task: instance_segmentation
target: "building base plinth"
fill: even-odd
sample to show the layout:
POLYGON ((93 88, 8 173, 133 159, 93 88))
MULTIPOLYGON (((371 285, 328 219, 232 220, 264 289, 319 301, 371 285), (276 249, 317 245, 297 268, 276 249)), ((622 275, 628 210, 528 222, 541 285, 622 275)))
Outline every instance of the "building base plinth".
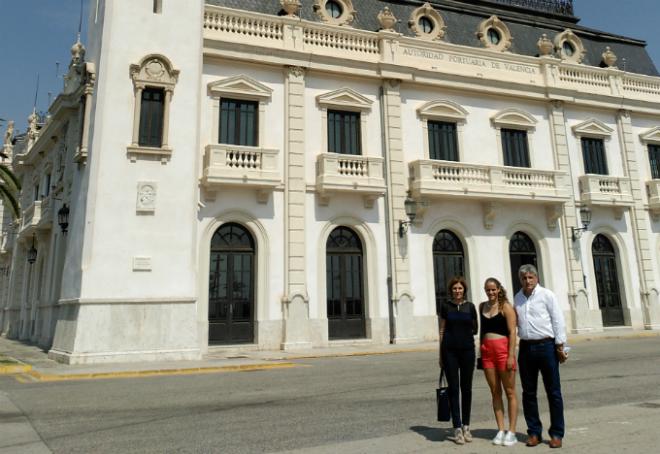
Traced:
POLYGON ((110 352, 88 353, 81 353, 67 352, 51 349, 48 353, 49 358, 61 363, 72 365, 95 364, 131 362, 154 361, 174 361, 197 360, 201 359, 202 355, 200 349, 168 350, 140 351, 128 352, 110 352))

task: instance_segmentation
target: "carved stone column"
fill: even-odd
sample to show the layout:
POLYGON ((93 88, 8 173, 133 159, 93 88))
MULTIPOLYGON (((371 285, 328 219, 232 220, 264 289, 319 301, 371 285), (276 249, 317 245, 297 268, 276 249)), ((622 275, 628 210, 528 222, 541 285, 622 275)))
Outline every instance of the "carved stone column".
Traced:
POLYGON ((306 196, 304 122, 305 90, 305 68, 292 66, 285 69, 286 73, 285 90, 285 132, 285 187, 284 192, 285 217, 284 221, 285 241, 283 313, 283 336, 282 349, 288 350, 312 347, 309 311, 309 299, 307 295, 305 243, 305 202, 306 196))
MULTIPOLYGON (((626 110, 620 110, 617 115, 617 122, 622 151, 622 161, 629 180, 633 199, 635 204, 630 211, 631 228, 635 246, 635 255, 637 263, 643 324, 645 329, 660 329, 660 300, 658 296, 660 289, 660 284, 656 280, 652 263, 653 255, 650 249, 650 237, 649 233, 650 225, 648 213, 644 206, 644 194, 645 188, 641 180, 630 113, 626 110)), ((624 309, 632 323, 636 320, 635 311, 631 306, 624 309)))
POLYGON ((385 130, 387 171, 389 172, 387 194, 389 209, 387 215, 391 226, 388 239, 392 253, 391 261, 392 277, 392 292, 393 316, 395 324, 395 332, 394 343, 414 342, 418 340, 413 313, 413 302, 414 298, 410 290, 410 274, 408 248, 408 238, 410 232, 402 238, 399 237, 397 228, 399 220, 407 220, 404 203, 407 196, 408 184, 407 162, 404 155, 402 136, 400 80, 386 80, 383 84, 383 103, 385 130))

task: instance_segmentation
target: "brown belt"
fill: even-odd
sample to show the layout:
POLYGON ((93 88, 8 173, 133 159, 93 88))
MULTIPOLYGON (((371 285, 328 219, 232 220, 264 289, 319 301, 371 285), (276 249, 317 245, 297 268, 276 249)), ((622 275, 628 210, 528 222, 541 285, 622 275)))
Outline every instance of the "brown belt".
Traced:
POLYGON ((539 344, 544 343, 550 341, 554 341, 554 338, 548 337, 544 337, 546 338, 539 339, 535 339, 531 340, 521 339, 520 342, 521 343, 529 345, 539 344))

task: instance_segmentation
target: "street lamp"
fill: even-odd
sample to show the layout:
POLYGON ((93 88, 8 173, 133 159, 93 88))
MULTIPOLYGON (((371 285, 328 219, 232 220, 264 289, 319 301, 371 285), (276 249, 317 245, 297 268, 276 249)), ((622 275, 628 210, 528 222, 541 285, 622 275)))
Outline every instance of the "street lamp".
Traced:
POLYGON ((408 221, 399 220, 399 227, 398 232, 400 238, 403 238, 407 231, 409 226, 414 220, 416 216, 417 212, 417 205, 414 199, 410 196, 410 192, 408 191, 406 199, 404 202, 404 207, 408 221))
POLYGON ((58 223, 60 227, 63 234, 66 235, 68 231, 68 227, 69 223, 68 221, 70 209, 66 204, 62 204, 64 205, 59 209, 57 214, 58 218, 58 223))
POLYGON ((27 255, 27 260, 30 265, 34 264, 36 262, 37 256, 37 250, 35 247, 35 236, 33 235, 31 248, 28 250, 27 255))
POLYGON ((580 208, 580 216, 582 223, 583 227, 579 228, 575 227, 571 227, 571 237, 573 242, 577 241, 581 236, 583 231, 587 230, 592 218, 592 213, 588 206, 584 206, 580 208))

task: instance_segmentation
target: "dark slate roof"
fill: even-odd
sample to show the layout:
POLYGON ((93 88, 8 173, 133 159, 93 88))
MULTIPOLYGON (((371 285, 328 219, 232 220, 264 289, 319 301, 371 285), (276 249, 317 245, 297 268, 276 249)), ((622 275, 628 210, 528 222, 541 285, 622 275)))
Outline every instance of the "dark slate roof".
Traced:
MULTIPOLYGON (((495 13, 508 26, 514 39, 509 52, 531 56, 538 55, 537 41, 544 32, 551 40, 557 34, 568 28, 572 29, 582 40, 586 53, 583 64, 600 67, 604 49, 608 45, 619 59, 617 63, 619 68, 629 72, 655 76, 660 75, 646 50, 646 42, 584 27, 577 24, 579 20, 571 15, 561 15, 500 3, 496 0, 429 0, 443 16, 447 27, 444 39, 446 42, 475 47, 483 47, 476 34, 478 24, 495 13)), ((400 22, 395 26, 396 31, 406 36, 414 36, 408 25, 408 20, 413 10, 424 4, 425 0, 352 0, 357 13, 356 17, 351 25, 355 28, 372 31, 379 30, 377 14, 387 5, 400 22)), ((274 15, 281 14, 280 0, 205 0, 207 4, 274 15)), ((313 2, 309 0, 302 0, 301 18, 311 21, 321 21, 313 10, 313 2)))

